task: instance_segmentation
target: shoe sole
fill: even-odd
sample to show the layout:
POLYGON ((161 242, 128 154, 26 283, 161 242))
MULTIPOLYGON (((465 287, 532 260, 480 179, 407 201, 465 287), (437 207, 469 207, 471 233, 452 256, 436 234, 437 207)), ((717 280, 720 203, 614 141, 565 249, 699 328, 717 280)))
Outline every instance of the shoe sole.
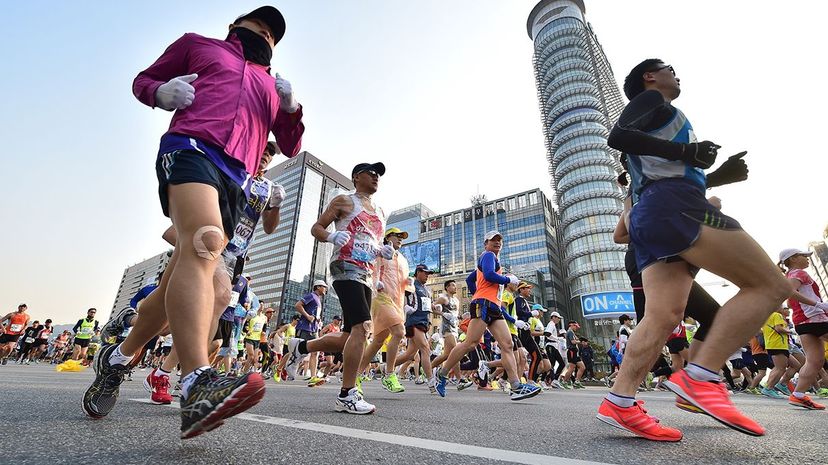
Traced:
MULTIPOLYGON (((86 395, 92 387, 91 385, 85 392, 82 398, 82 409, 87 416, 93 419, 101 419, 105 417, 109 412, 101 414, 101 413, 93 411, 87 406, 85 401, 86 395)), ((93 370, 96 376, 96 380, 98 374, 100 357, 106 349, 102 349, 97 352, 94 356, 92 364, 93 370)))
POLYGON ((142 383, 145 390, 149 393, 153 393, 153 390, 150 384, 146 378, 145 378, 142 383))
POLYGON ((375 413, 376 409, 376 408, 366 412, 361 412, 350 410, 345 407, 338 405, 335 408, 336 411, 340 413, 346 413, 356 415, 366 415, 375 413))
POLYGON ((265 389, 265 384, 262 376, 250 376, 247 383, 239 387, 226 398, 209 414, 204 418, 190 426, 187 430, 182 431, 180 435, 181 439, 187 439, 195 437, 205 432, 208 432, 222 425, 226 419, 236 415, 254 406, 260 402, 264 395, 265 389))
POLYGON ((693 405, 691 404, 686 404, 677 402, 676 401, 675 406, 680 409, 691 413, 701 414, 708 415, 703 410, 699 409, 693 405))
POLYGON ((810 406, 805 404, 789 401, 789 405, 790 405, 803 408, 809 410, 825 410, 825 408, 819 408, 810 406))
POLYGON ((538 389, 528 394, 523 395, 516 397, 512 397, 510 394, 510 399, 513 401, 517 401, 527 399, 535 396, 541 393, 541 389, 538 389))
POLYGON ((624 426, 612 417, 599 413, 595 415, 599 421, 621 430, 626 431, 639 437, 658 442, 680 442, 683 436, 676 439, 671 438, 657 437, 632 430, 624 426))
POLYGON ((669 380, 668 380, 663 383, 667 388, 690 404, 701 410, 705 414, 709 416, 718 422, 728 427, 745 434, 757 437, 764 435, 764 432, 758 433, 727 421, 718 417, 705 409, 693 401, 687 393, 679 386, 675 383, 669 380))

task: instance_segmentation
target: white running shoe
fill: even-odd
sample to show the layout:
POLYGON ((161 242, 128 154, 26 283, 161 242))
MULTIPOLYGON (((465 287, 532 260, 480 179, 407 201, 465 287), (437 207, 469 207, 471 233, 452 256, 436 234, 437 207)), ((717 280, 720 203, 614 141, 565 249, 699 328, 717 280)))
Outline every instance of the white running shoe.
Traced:
POLYGON ((486 361, 481 361, 479 362, 478 371, 478 378, 482 381, 486 381, 488 377, 489 373, 489 369, 488 365, 486 361))
POLYGON ((358 391, 356 388, 351 388, 345 398, 337 396, 335 404, 335 410, 338 412, 345 412, 351 414, 364 415, 374 413, 376 409, 374 405, 367 402, 358 391))

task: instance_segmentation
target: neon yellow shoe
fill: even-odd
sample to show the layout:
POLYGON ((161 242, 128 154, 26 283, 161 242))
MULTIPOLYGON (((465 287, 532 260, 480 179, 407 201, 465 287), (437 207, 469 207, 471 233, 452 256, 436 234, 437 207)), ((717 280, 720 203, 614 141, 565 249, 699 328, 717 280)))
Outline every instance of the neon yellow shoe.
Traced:
POLYGON ((494 380, 490 383, 493 390, 497 390, 501 388, 500 387, 499 383, 495 380, 494 380))
POLYGON ((388 391, 394 393, 400 393, 405 391, 405 388, 400 384, 396 374, 392 373, 382 378, 382 386, 388 391))

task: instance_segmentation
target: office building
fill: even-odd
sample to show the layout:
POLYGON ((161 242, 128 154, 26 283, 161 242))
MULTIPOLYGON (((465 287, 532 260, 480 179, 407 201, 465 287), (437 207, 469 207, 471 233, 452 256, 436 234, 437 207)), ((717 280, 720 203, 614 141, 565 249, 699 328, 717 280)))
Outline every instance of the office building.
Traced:
POLYGON ((128 267, 124 271, 111 312, 113 313, 129 306, 129 302, 139 289, 151 282, 155 282, 166 267, 172 255, 171 250, 159 254, 128 267))
POLYGON ((421 220, 437 215, 436 213, 422 204, 418 203, 392 212, 388 215, 387 224, 388 229, 395 227, 403 231, 408 232, 409 236, 403 243, 406 244, 417 242, 419 238, 421 220))
POLYGON ((812 270, 814 271, 813 278, 820 290, 820 294, 824 300, 828 299, 828 294, 825 293, 828 291, 828 227, 825 228, 823 241, 816 241, 809 244, 809 251, 813 252, 810 258, 812 270))

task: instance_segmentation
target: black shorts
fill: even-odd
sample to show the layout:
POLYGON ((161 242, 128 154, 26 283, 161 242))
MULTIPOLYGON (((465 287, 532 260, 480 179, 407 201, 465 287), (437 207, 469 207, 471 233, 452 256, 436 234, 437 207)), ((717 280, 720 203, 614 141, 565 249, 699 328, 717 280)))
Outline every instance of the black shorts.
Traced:
POLYGON ((523 347, 517 335, 511 334, 512 341, 513 345, 513 351, 517 351, 522 347, 523 347))
POLYGON ((160 336, 155 336, 144 346, 144 350, 149 351, 153 351, 157 343, 158 337, 160 336))
POLYGON ((177 150, 159 156, 156 163, 156 172, 159 183, 159 196, 164 215, 170 217, 169 208, 168 186, 189 183, 195 183, 211 185, 218 191, 220 212, 224 231, 227 237, 233 237, 235 228, 239 221, 241 213, 247 203, 247 199, 241 187, 233 181, 217 167, 203 153, 193 150, 177 150))
POLYGON ((828 334, 828 323, 822 322, 824 323, 806 323, 794 326, 797 334, 801 335, 806 334, 821 337, 826 334, 828 334))
POLYGON ((414 332, 415 328, 416 329, 424 333, 428 333, 428 326, 418 324, 416 325, 410 326, 406 326, 405 329, 405 337, 408 338, 413 338, 415 333, 414 332))
POLYGON ((48 343, 48 339, 35 339, 34 344, 33 342, 33 347, 38 347, 49 344, 48 343))
POLYGON ((571 364, 575 364, 581 361, 581 359, 577 348, 573 349, 567 349, 567 363, 571 364))
POLYGON ((333 281, 333 286, 339 299, 343 314, 343 325, 341 331, 349 334, 352 327, 371 320, 370 310, 372 297, 372 290, 367 286, 356 281, 341 280, 333 281))
MULTIPOLYGON (((700 327, 693 337, 693 340, 704 341, 708 332, 719 309, 720 305, 701 285, 694 281, 688 296, 687 304, 685 308, 684 317, 691 317, 697 321, 700 327)), ((643 289, 633 289, 634 304, 638 323, 642 321, 645 316, 645 307, 646 301, 643 289)))
POLYGON ((538 353, 541 358, 548 358, 543 350, 542 352, 539 346, 532 336, 529 330, 519 330, 519 334, 518 338, 524 348, 526 348, 529 353, 538 353))
POLYGON ((759 370, 765 370, 773 368, 773 363, 768 354, 765 353, 753 354, 754 362, 759 370))
POLYGON ((0 337, 0 344, 16 343, 20 337, 22 335, 18 334, 13 334, 3 333, 0 337))
POLYGON ((785 349, 767 349, 768 355, 772 357, 778 355, 784 355, 786 358, 790 356, 789 350, 785 349))
POLYGON ((76 345, 82 348, 87 348, 90 342, 90 339, 81 339, 75 338, 74 343, 74 345, 76 345))
POLYGON ((469 311, 472 318, 481 318, 487 326, 492 324, 496 320, 502 320, 503 318, 501 308, 497 305, 485 299, 474 299, 469 306, 469 311))
POLYGON ((260 341, 259 344, 259 349, 264 353, 270 353, 270 349, 267 342, 265 341, 260 341))
POLYGON ((213 340, 221 340, 221 347, 225 348, 229 347, 230 341, 234 333, 234 321, 219 319, 216 333, 213 340))
POLYGON ((333 360, 333 364, 343 363, 343 353, 341 352, 337 352, 334 356, 333 360))
POLYGON ((170 354, 172 347, 173 346, 163 346, 162 345, 161 350, 162 355, 167 356, 170 354))
POLYGON ((259 348, 259 345, 260 341, 258 340, 251 339, 245 338, 244 341, 244 345, 252 345, 254 349, 254 350, 259 348))
POLYGON ((689 343, 685 337, 676 338, 670 339, 665 343, 668 349, 670 354, 677 354, 684 350, 689 348, 689 343))
POLYGON ((744 360, 740 358, 736 359, 734 359, 730 360, 733 370, 741 370, 741 369, 746 367, 744 360))
POLYGON ((306 341, 309 341, 318 338, 318 332, 310 332, 305 330, 301 330, 301 329, 296 331, 296 338, 302 339, 306 341))

